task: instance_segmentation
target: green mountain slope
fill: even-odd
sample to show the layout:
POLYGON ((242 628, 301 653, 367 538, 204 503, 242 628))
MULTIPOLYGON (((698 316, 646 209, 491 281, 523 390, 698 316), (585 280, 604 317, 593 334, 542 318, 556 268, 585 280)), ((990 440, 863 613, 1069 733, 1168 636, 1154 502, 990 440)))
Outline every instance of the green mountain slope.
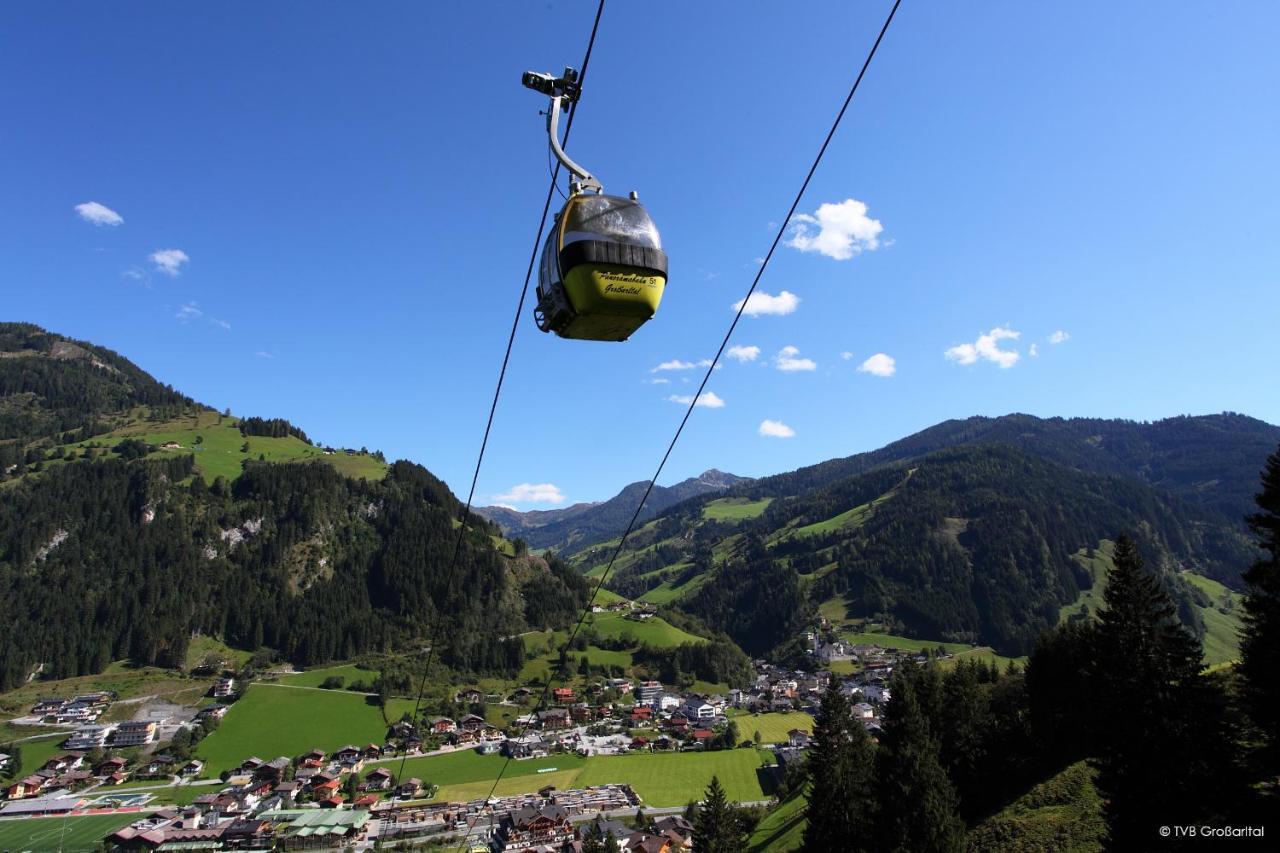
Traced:
MULTIPOLYGON (((784 491, 800 482, 792 475, 763 479, 725 497, 695 499, 670 509, 636 533, 615 565, 609 586, 625 595, 680 606, 727 632, 751 651, 765 639, 778 643, 807 609, 838 595, 848 603, 850 615, 873 620, 912 637, 989 645, 1004 655, 1025 655, 1040 632, 1057 623, 1096 582, 1096 574, 1077 554, 1122 530, 1136 531, 1151 559, 1183 604, 1183 618, 1201 634, 1222 614, 1205 608, 1193 586, 1177 578, 1179 570, 1236 583, 1252 552, 1240 529, 1210 505, 1185 500, 1138 478, 1083 471, 1008 445, 980 444, 946 449, 842 479, 826 479, 791 496, 784 491), (750 512, 724 513, 727 506, 752 507, 750 512), (775 607, 771 623, 765 620, 770 600, 775 607)), ((582 551, 577 561, 584 569, 599 571, 613 549, 599 546, 582 551)))
POLYGON ((562 628, 575 618, 588 597, 587 582, 563 564, 517 553, 494 526, 475 515, 456 570, 449 570, 463 508, 445 485, 422 467, 361 452, 326 452, 285 420, 236 419, 207 409, 161 384, 116 353, 23 324, 0 324, 0 447, 8 461, 0 473, 0 680, 2 692, 40 668, 46 679, 100 672, 113 660, 181 668, 192 635, 216 636, 235 648, 252 651, 266 646, 300 665, 411 645, 419 648, 430 627, 445 628, 444 663, 461 669, 515 674, 523 664, 523 643, 509 638, 525 630, 562 628))

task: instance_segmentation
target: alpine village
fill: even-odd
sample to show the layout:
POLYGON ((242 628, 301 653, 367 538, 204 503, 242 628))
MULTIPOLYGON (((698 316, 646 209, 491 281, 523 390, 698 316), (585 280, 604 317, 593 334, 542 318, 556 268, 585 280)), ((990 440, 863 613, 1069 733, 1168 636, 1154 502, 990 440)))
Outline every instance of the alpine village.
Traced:
POLYGON ((0 844, 4 849, 211 850, 455 848, 500 851, 1049 850, 1146 849, 1150 816, 1174 811, 1187 823, 1250 827, 1275 811, 1280 553, 1280 428, 1235 413, 1139 422, 1016 416, 948 421, 877 450, 755 480, 716 471, 654 491, 604 587, 595 587, 644 484, 631 484, 609 501, 532 514, 491 506, 465 516, 456 496, 422 465, 312 441, 296 424, 205 408, 111 350, 25 324, 0 324, 0 717, 0 844), (455 540, 465 553, 448 573, 455 540))

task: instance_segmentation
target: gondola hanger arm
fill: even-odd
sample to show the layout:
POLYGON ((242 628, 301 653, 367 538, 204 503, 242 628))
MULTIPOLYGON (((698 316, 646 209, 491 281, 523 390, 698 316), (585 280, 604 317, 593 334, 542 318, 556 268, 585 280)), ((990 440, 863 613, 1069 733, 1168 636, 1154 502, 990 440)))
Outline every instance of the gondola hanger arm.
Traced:
POLYGON ((580 94, 577 71, 566 66, 563 76, 556 78, 545 72, 525 72, 522 78, 523 85, 550 96, 551 102, 547 113, 547 127, 551 149, 557 159, 576 179, 571 184, 571 192, 576 193, 591 189, 600 194, 603 189, 599 181, 589 172, 570 158, 564 151, 559 140, 559 118, 563 101, 576 102, 580 94))

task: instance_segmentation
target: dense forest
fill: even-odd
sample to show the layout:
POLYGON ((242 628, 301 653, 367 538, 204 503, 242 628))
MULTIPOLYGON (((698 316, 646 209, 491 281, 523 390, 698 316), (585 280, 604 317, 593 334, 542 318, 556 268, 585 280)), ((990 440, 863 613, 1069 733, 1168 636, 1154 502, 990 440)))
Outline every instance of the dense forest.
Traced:
POLYGON ((27 440, 56 437, 63 442, 81 440, 106 429, 99 426, 102 419, 137 406, 149 406, 157 416, 178 412, 192 404, 191 399, 160 383, 120 354, 83 341, 72 341, 52 334, 30 323, 0 323, 0 467, 16 463, 22 458, 27 440))
POLYGON ((215 635, 242 649, 270 648, 301 665, 405 646, 442 627, 442 661, 459 670, 512 673, 523 663, 523 644, 506 638, 528 628, 558 628, 568 624, 588 598, 587 582, 563 564, 534 557, 507 558, 493 548, 493 526, 474 516, 455 573, 449 571, 461 508, 444 484, 420 466, 398 461, 381 483, 347 479, 324 464, 253 464, 233 483, 193 476, 190 456, 161 461, 100 460, 56 467, 0 491, 0 622, 9 627, 0 640, 0 690, 14 686, 42 662, 47 676, 62 677, 97 671, 118 658, 165 666, 182 666, 192 632, 215 635))

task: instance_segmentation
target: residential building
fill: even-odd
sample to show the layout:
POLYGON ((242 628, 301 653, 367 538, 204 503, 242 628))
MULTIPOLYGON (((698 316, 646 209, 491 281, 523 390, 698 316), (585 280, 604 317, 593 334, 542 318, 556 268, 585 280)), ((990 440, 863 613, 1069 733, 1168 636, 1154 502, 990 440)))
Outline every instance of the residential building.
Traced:
POLYGON ((574 839, 574 830, 569 818, 569 812, 563 806, 548 804, 540 807, 529 805, 503 816, 495 841, 495 851, 520 851, 545 845, 557 848, 574 839))
POLYGON ((105 747, 108 736, 112 733, 112 727, 103 725, 90 725, 77 728, 63 744, 67 749, 84 750, 99 749, 105 747))
POLYGON ((219 679, 213 687, 212 694, 214 698, 226 698, 232 696, 235 690, 235 681, 233 677, 225 676, 219 679))
POLYGON ((651 705, 663 694, 663 685, 657 681, 643 681, 636 691, 636 700, 638 704, 651 705))
POLYGON ((121 747, 138 746, 150 743, 154 740, 156 731, 156 723, 149 722, 125 722, 118 725, 112 735, 112 746, 121 747))

